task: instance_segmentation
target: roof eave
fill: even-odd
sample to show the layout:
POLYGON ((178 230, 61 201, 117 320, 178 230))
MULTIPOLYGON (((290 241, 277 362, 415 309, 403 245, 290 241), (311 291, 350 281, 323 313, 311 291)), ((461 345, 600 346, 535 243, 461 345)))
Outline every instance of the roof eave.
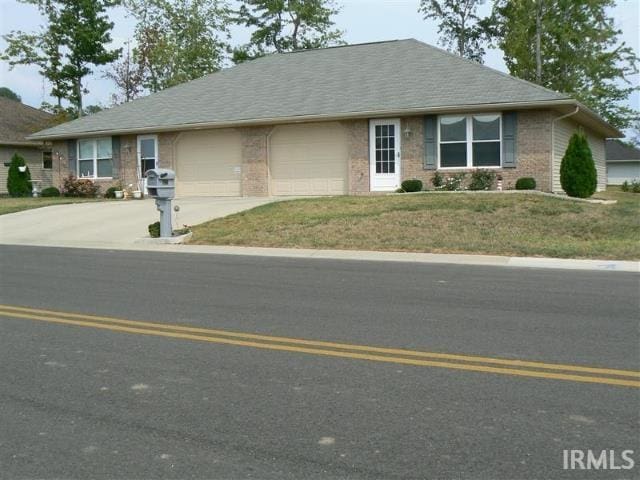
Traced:
POLYGON ((94 130, 74 133, 48 134, 41 135, 37 133, 25 137, 32 140, 57 140, 112 135, 126 135, 203 129, 212 128, 224 128, 243 127, 290 123, 305 123, 317 121, 330 121, 354 119, 433 114, 448 112, 507 110, 549 108, 567 105, 572 106, 580 106, 580 110, 585 112, 600 131, 605 132, 607 137, 624 137, 622 133, 608 124, 599 116, 575 100, 570 98, 563 99, 527 102, 510 102, 477 104, 451 105, 435 107, 421 107, 390 110, 378 110, 329 114, 307 115, 253 119, 244 119, 232 121, 206 122, 122 129, 112 129, 94 130))

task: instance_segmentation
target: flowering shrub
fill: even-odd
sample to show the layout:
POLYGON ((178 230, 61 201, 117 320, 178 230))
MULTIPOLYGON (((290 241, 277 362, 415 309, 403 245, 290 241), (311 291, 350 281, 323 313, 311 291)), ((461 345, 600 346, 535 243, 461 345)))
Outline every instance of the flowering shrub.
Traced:
POLYGON ((92 198, 98 195, 100 187, 92 181, 88 179, 79 179, 72 174, 63 180, 63 184, 62 191, 64 196, 69 197, 85 197, 92 198))
POLYGON ((450 177, 448 177, 444 180, 444 184, 438 188, 439 190, 454 191, 459 191, 464 190, 463 184, 466 174, 462 172, 454 175, 450 177))
POLYGON ((477 170, 472 173, 471 181, 468 187, 469 190, 491 190, 494 184, 496 177, 495 172, 488 170, 477 170))

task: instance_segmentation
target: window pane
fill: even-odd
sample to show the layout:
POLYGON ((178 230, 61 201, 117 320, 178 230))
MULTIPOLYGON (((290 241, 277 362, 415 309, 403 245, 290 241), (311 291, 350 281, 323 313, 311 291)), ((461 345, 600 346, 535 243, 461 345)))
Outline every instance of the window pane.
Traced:
POLYGON ((395 137, 390 137, 389 140, 389 144, 388 144, 390 149, 394 149, 395 147, 395 137))
POLYGON ((111 138, 106 138, 102 139, 97 139, 97 158, 112 158, 112 142, 111 138))
POLYGON ((155 159, 143 159, 141 163, 142 172, 143 176, 147 177, 146 176, 146 172, 151 169, 155 169, 156 167, 155 163, 155 159))
POLYGON ((466 141, 466 117, 462 116, 458 116, 452 117, 440 117, 440 141, 466 141))
POLYGON ((473 140, 500 140, 500 115, 475 115, 473 118, 473 140))
POLYGON ((381 128, 381 135, 383 136, 387 136, 387 125, 382 125, 381 128))
POLYGON ((466 143, 454 143, 452 144, 440 144, 440 167, 467 167, 467 147, 466 143))
POLYGON ((500 142, 482 142, 482 143, 473 143, 473 166, 477 167, 496 166, 500 166, 500 142))
POLYGON ((393 161, 392 160, 389 164, 389 173, 395 173, 395 162, 393 161))
POLYGON ((395 124, 394 126, 393 124, 388 126, 388 135, 390 136, 394 136, 395 134, 395 124))
POLYGON ((141 151, 141 158, 156 158, 155 147, 155 139, 144 139, 140 141, 141 151))
POLYGON ((81 160, 77 163, 79 163, 79 169, 78 176, 81 177, 93 177, 94 173, 93 164, 93 160, 81 160))
POLYGON ((376 173, 382 173, 382 162, 376 162, 376 173))
POLYGON ((43 169, 52 169, 52 152, 44 152, 42 153, 43 157, 43 169))
POLYGON ((79 140, 79 159, 92 159, 94 152, 93 153, 94 141, 92 140, 79 140))
POLYGON ((98 173, 97 177, 112 177, 112 160, 110 159, 107 159, 103 160, 98 160, 97 163, 98 173))

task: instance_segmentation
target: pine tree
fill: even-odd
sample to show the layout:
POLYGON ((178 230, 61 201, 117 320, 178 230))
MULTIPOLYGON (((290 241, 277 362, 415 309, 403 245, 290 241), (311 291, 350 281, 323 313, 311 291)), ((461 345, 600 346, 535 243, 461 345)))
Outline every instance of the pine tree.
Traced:
POLYGON ((11 197, 27 197, 31 195, 32 191, 32 187, 30 173, 29 169, 25 162, 24 158, 16 153, 12 157, 7 176, 7 189, 11 197), (24 172, 19 171, 21 166, 26 168, 24 172))
POLYGON ((560 181, 563 189, 570 197, 587 198, 595 193, 597 186, 597 173, 589 144, 583 133, 575 133, 571 138, 560 167, 560 181))

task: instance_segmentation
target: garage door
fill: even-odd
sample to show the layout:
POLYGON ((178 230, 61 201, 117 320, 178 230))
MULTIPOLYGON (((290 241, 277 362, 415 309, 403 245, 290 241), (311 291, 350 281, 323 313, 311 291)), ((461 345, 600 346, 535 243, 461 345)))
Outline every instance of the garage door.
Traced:
POLYGON ((607 183, 611 185, 621 185, 625 181, 629 182, 640 179, 640 162, 617 162, 615 163, 607 162, 607 183))
POLYGON ((280 126, 276 128, 271 138, 270 161, 271 185, 272 195, 338 195, 347 193, 348 149, 347 135, 343 127, 337 123, 323 123, 280 126))
POLYGON ((194 132, 185 132, 179 138, 176 150, 176 174, 177 194, 181 196, 239 196, 241 192, 241 169, 242 159, 240 134, 233 130, 207 130, 194 132))

